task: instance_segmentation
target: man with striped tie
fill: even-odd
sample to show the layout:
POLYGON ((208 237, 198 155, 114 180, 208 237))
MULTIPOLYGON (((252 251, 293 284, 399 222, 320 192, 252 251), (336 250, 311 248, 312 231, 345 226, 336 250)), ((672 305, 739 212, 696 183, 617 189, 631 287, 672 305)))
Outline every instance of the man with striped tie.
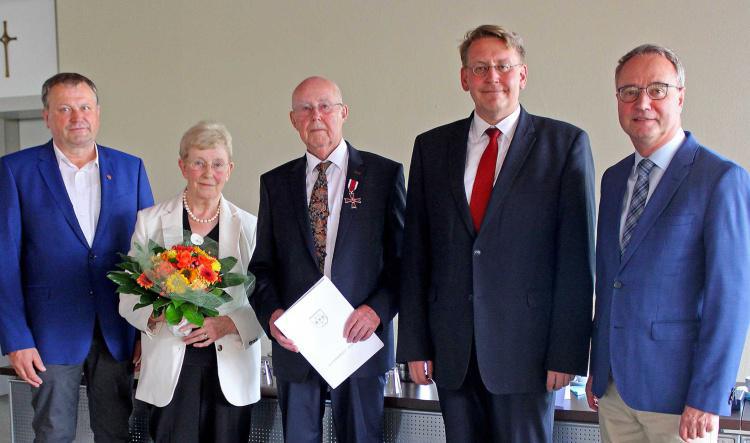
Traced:
POLYGON ((603 442, 637 441, 664 442, 717 441, 719 414, 729 414, 727 399, 733 386, 748 325, 746 307, 750 297, 750 181, 746 170, 701 145, 692 134, 681 129, 681 116, 685 95, 684 67, 673 51, 657 45, 641 45, 620 58, 615 74, 619 121, 636 151, 606 171, 602 179, 596 254, 596 300, 590 374, 587 392, 590 407, 598 409, 603 442))

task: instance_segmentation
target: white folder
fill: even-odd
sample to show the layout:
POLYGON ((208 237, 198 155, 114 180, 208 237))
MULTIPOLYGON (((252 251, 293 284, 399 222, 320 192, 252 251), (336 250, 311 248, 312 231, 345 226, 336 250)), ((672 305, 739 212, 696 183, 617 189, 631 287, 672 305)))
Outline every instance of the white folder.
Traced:
POLYGON ((335 388, 352 374, 384 346, 381 340, 373 333, 368 339, 355 343, 347 343, 344 333, 344 325, 354 309, 330 280, 325 275, 276 320, 275 324, 287 338, 293 341, 302 354, 331 387, 335 388))

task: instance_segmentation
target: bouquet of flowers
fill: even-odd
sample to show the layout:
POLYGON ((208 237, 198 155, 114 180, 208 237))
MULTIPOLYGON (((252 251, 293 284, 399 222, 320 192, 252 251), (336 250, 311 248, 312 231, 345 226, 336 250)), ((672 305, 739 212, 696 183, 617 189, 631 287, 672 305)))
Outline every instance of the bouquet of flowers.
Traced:
POLYGON ((228 272, 235 266, 237 259, 233 257, 218 259, 208 251, 218 251, 218 245, 209 239, 201 239, 199 246, 190 241, 165 249, 150 239, 147 246, 135 243, 133 256, 120 254, 123 261, 116 266, 121 270, 108 272, 107 277, 118 285, 117 292, 140 295, 139 303, 134 306, 133 310, 152 305, 152 316, 157 317, 164 313, 167 323, 171 326, 179 324, 183 319, 199 327, 203 326, 204 318, 218 316, 218 307, 232 298, 224 289, 243 284, 249 294, 254 284, 253 274, 246 275, 228 272))

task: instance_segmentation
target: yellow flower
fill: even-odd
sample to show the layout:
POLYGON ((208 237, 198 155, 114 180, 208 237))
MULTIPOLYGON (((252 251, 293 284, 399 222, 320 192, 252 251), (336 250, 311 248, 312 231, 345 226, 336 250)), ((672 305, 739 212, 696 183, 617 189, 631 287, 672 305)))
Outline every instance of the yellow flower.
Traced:
POLYGON ((177 253, 178 252, 173 249, 172 249, 162 252, 161 256, 163 260, 168 261, 176 259, 177 253))
POLYGON ((180 294, 184 293, 189 285, 188 280, 182 274, 178 273, 174 273, 168 277, 165 283, 166 288, 168 292, 173 293, 180 294))

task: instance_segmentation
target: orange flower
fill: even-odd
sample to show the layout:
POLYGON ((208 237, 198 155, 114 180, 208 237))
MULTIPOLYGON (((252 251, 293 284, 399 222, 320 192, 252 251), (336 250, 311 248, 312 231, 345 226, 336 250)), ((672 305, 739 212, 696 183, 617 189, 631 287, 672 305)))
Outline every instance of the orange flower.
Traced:
POLYGON ((182 271, 179 272, 186 278, 188 282, 192 285, 195 280, 197 279, 198 275, 198 271, 195 269, 191 267, 192 268, 180 270, 182 271))
POLYGON ((193 260, 192 256, 192 252, 188 250, 178 250, 176 260, 177 258, 177 265, 178 269, 184 269, 190 266, 193 260))
POLYGON ((142 273, 137 279, 137 283, 144 288, 148 289, 152 287, 153 286, 153 282, 147 277, 145 273, 142 273))
POLYGON ((215 259, 209 256, 204 255, 200 255, 196 258, 198 258, 198 262, 200 266, 203 266, 211 268, 215 259))

